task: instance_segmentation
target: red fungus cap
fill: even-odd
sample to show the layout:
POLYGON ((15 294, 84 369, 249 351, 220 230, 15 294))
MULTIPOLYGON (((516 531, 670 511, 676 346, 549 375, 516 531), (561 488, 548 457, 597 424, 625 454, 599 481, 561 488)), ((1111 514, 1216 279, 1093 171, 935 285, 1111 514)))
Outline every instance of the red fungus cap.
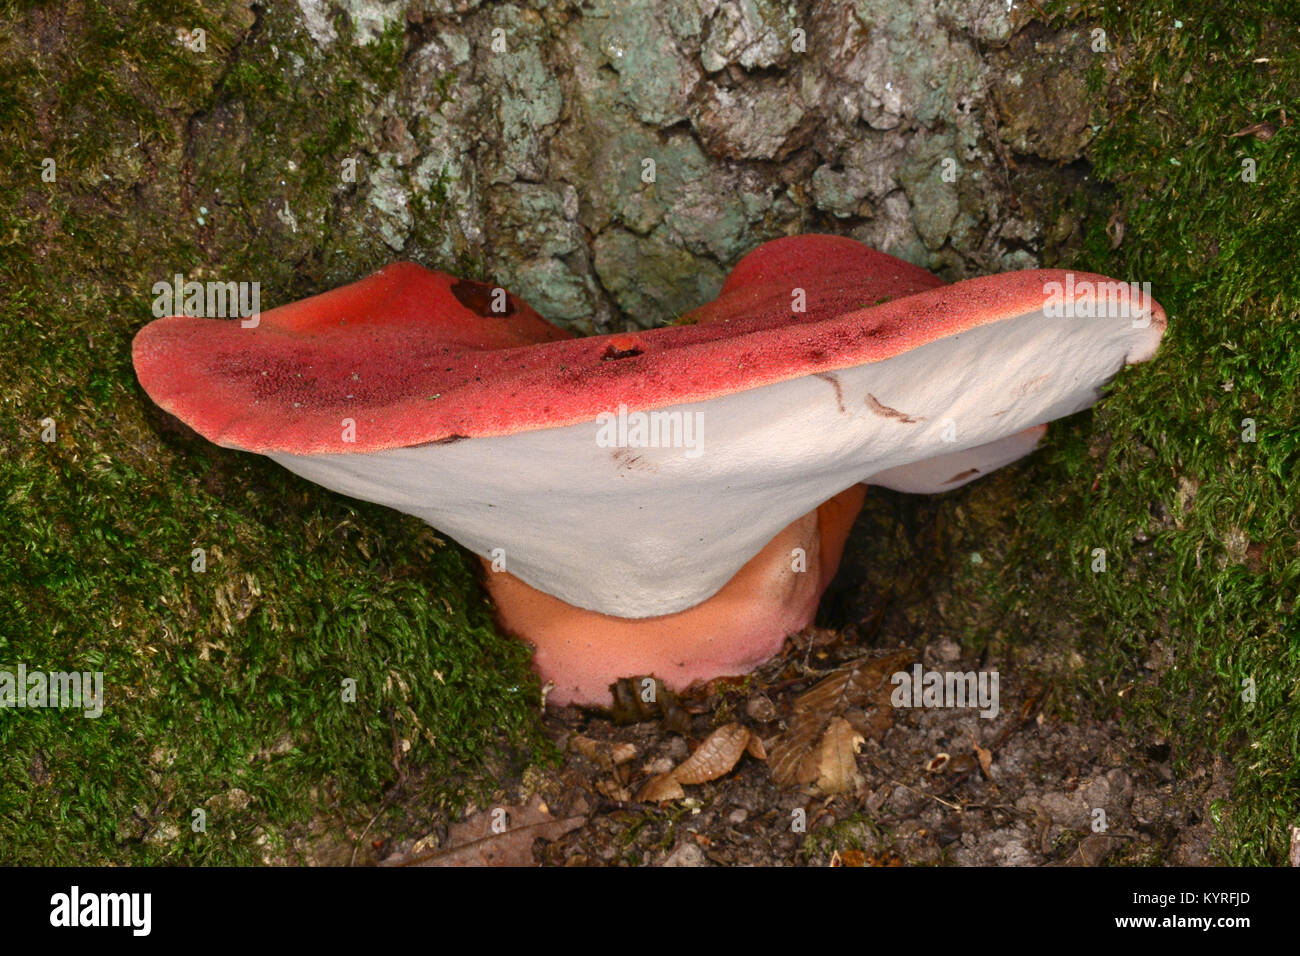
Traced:
POLYGON ((357 283, 265 312, 253 329, 234 321, 176 316, 149 323, 135 338, 132 357, 141 383, 154 401, 217 444, 263 453, 367 452, 467 437, 473 438, 574 424, 624 404, 636 411, 700 401, 797 377, 876 362, 946 336, 1041 307, 1045 285, 1067 274, 1040 270, 985 277, 947 286, 926 271, 838 236, 807 235, 772 241, 744 258, 730 275, 717 299, 685 317, 686 324, 644 332, 576 339, 545 321, 524 302, 499 287, 462 280, 409 263, 394 264, 357 283), (356 421, 355 442, 341 440, 339 422, 346 417, 356 421), (794 311, 801 295, 807 311, 794 311))

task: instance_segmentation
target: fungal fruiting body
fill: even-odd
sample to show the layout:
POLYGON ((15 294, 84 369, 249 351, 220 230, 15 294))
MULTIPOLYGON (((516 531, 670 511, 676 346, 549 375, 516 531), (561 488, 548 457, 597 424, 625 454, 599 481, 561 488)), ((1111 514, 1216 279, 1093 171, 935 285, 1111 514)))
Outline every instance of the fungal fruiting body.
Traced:
POLYGON ((257 325, 177 316, 146 325, 133 344, 136 372, 152 400, 219 445, 260 453, 328 488, 418 516, 482 557, 502 625, 535 644, 537 665, 556 702, 608 703, 610 684, 619 677, 653 673, 670 687, 746 670, 778 651, 785 636, 807 624, 836 565, 866 482, 917 493, 954 489, 1033 450, 1047 422, 1090 406, 1120 367, 1152 356, 1165 326, 1164 312, 1150 297, 1102 276, 1036 269, 945 284, 925 271, 841 237, 811 235, 770 241, 740 261, 716 298, 671 329, 573 339, 506 291, 402 263, 346 287, 264 313, 257 325))
POLYGON ((491 573, 489 561, 486 585, 497 606, 500 623, 507 631, 526 638, 534 645, 534 664, 542 676, 554 685, 551 695, 560 702, 606 703, 610 685, 618 676, 653 675, 675 690, 698 680, 743 673, 780 652, 785 638, 808 624, 837 567, 851 526, 865 499, 865 485, 856 484, 785 527, 712 596, 687 609, 665 615, 640 618, 620 617, 574 606, 529 585, 509 573, 491 573))

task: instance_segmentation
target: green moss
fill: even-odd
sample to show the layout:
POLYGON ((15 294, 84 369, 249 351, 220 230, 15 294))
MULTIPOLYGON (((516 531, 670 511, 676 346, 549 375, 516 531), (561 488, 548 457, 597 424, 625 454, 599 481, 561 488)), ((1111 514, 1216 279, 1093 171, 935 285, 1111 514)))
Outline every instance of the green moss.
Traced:
POLYGON ((813 865, 824 865, 829 862, 835 853, 847 850, 857 850, 871 855, 873 860, 882 861, 891 857, 895 851, 891 830, 877 823, 867 813, 855 813, 829 826, 816 829, 808 834, 800 846, 799 855, 803 863, 813 865))
POLYGON ((213 18, 197 5, 162 4, 142 27, 125 3, 87 4, 83 13, 10 3, 0 6, 0 184, 0 402, 0 495, 8 531, 0 539, 0 668, 103 670, 106 704, 99 720, 68 711, 0 710, 0 859, 14 863, 251 863, 322 815, 357 834, 390 803, 453 809, 494 790, 504 764, 549 756, 536 714, 540 695, 524 645, 496 634, 469 556, 414 519, 323 492, 260 458, 213 447, 157 410, 137 385, 129 358, 132 335, 150 319, 151 285, 179 270, 261 280, 267 306, 355 278, 385 258, 383 251, 334 238, 349 216, 350 188, 339 180, 340 162, 358 151, 361 124, 375 97, 368 69, 389 80, 401 60, 400 29, 314 76, 294 65, 319 53, 290 43, 290 11, 266 11, 253 29, 213 18), (175 28, 208 25, 206 60, 174 43, 175 28), (43 22, 58 39, 33 57, 21 38, 41 34, 43 22), (287 201, 300 222, 295 234, 274 217, 287 201), (226 806, 221 795, 237 788, 252 798, 246 807, 226 806), (56 158, 57 181, 41 181, 41 157, 56 158), (195 808, 207 810, 207 833, 190 830, 195 808), (42 443, 40 421, 55 421, 58 441, 42 443), (205 571, 191 569, 196 547, 205 551, 205 571), (355 704, 343 699, 346 679, 356 681, 355 704), (179 837, 157 839, 170 824, 179 837))
MULTIPOLYGON (((536 745, 538 692, 523 645, 496 636, 466 557, 413 519, 323 493, 256 457, 221 450, 170 429, 135 386, 127 357, 132 322, 103 323, 106 303, 93 295, 62 303, 58 287, 26 285, 13 293, 28 319, 0 359, 6 419, 19 425, 0 471, 0 496, 12 518, 0 549, 0 657, 6 668, 104 669, 108 702, 104 717, 93 721, 63 712, 0 712, 0 745, 7 784, 0 796, 0 853, 10 861, 152 862, 164 857, 233 862, 249 861, 253 826, 303 819, 326 789, 355 814, 395 783, 394 741, 411 742, 402 764, 425 771, 428 795, 440 804, 482 794, 492 784, 487 762, 503 747, 536 745), (255 802, 241 817, 159 849, 122 836, 118 830, 144 805, 146 819, 187 822, 192 809, 233 786, 249 792, 255 802), (39 441, 39 419, 49 416, 58 424, 57 442, 39 441), (166 768, 150 765, 150 754, 161 745, 177 752, 166 768), (293 749, 265 760, 255 758, 287 735, 293 749), (193 548, 206 550, 206 571, 191 570, 193 548), (356 680, 356 704, 341 699, 345 678, 356 680), (92 349, 83 330, 99 323, 92 349)), ((6 269, 0 278, 10 288, 23 280, 6 269)))
POLYGON ((1114 184, 1126 234, 1116 250, 1101 218, 1088 222, 1082 253, 1069 266, 1150 283, 1169 315, 1170 328, 1155 361, 1125 371, 1097 412, 1055 429, 1040 468, 1047 493, 1037 495, 1018 512, 1017 544, 1007 563, 1042 572, 1044 558, 1059 567, 1060 579, 1038 601, 1009 586, 1034 621, 1065 614, 1082 624, 1087 671, 1078 682, 1100 712, 1121 703, 1133 730, 1170 739, 1183 769, 1217 751, 1231 755, 1238 774, 1230 811, 1223 815, 1226 860, 1235 863, 1283 863, 1289 825, 1300 815, 1300 712, 1300 618, 1295 607, 1300 565, 1296 502, 1300 481, 1300 300, 1294 277, 1300 217, 1300 128, 1282 111, 1300 98, 1300 52, 1280 40, 1297 28, 1293 5, 1260 3, 1252 16, 1206 8, 1175 15, 1154 2, 1124 5, 1083 4, 1076 15, 1099 25, 1125 50, 1108 121, 1089 151, 1098 177, 1114 184), (1261 120, 1278 127, 1270 139, 1230 135, 1261 120), (1151 671, 1143 667, 1157 638, 1173 659, 1151 671), (1107 549, 1107 572, 1091 571, 1093 548, 1107 549), (1254 158, 1259 180, 1243 182, 1241 160, 1254 158), (1243 441, 1246 418, 1255 420, 1256 441, 1243 441), (1243 700, 1243 690, 1253 682, 1255 700, 1243 700))

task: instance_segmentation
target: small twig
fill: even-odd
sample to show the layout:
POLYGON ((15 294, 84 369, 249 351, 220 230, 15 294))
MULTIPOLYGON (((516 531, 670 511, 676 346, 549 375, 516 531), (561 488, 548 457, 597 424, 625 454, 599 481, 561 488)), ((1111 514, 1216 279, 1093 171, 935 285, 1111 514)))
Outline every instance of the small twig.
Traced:
POLYGON ((895 780, 891 780, 891 783, 902 787, 919 796, 928 797, 950 808, 959 812, 963 812, 964 808, 962 805, 953 803, 942 799, 934 794, 918 790, 905 783, 895 780))

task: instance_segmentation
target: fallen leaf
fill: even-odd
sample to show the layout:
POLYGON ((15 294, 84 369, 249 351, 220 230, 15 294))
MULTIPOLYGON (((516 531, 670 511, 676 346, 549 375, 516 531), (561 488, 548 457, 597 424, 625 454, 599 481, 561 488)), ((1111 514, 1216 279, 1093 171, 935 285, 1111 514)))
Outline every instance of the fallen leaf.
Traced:
POLYGON ((1094 833, 1089 835, 1080 842, 1073 852, 1061 865, 1071 867, 1091 867, 1100 865, 1116 850, 1122 842, 1119 838, 1099 833, 1094 833))
POLYGON ((570 749, 607 771, 627 762, 635 757, 637 753, 635 745, 629 742, 610 743, 598 741, 582 735, 575 735, 569 742, 570 749))
POLYGON ((650 779, 638 792, 637 799, 642 802, 656 802, 685 798, 682 784, 696 784, 718 779, 733 769, 743 753, 748 752, 757 759, 766 759, 761 738, 738 723, 733 722, 716 728, 684 762, 675 768, 650 779))
POLYGON ((821 742, 833 720, 851 709, 864 715, 858 718, 857 733, 877 739, 892 725, 894 713, 890 698, 893 687, 889 680, 891 675, 906 668, 915 658, 909 650, 882 657, 865 659, 832 673, 796 700, 785 732, 773 744, 769 754, 769 764, 774 782, 781 787, 814 784, 821 773, 821 742))
POLYGON ((856 759, 858 751, 865 738, 845 719, 836 716, 831 722, 822 738, 817 754, 816 775, 814 786, 820 793, 828 795, 854 792, 865 784, 865 779, 858 769, 856 759))
POLYGON ((446 848, 424 853, 396 854, 378 863, 381 867, 535 866, 531 848, 537 838, 553 840, 587 822, 584 814, 555 819, 540 796, 534 795, 526 804, 516 807, 494 808, 475 814, 464 821, 450 825, 446 848))
POLYGON ((613 745, 610 752, 610 758, 612 763, 617 766, 627 762, 635 758, 637 754, 637 750, 634 744, 627 742, 621 742, 613 745))
POLYGON ((980 746, 972 732, 971 737, 973 748, 978 760, 981 769, 986 779, 991 780, 991 766, 992 756, 991 751, 980 746))
POLYGON ((1106 231, 1110 238, 1110 247, 1113 251, 1121 244, 1124 238, 1126 230, 1126 224, 1122 214, 1122 210, 1117 207, 1107 222, 1106 231))
POLYGON ((695 784, 717 779, 732 770, 750 742, 751 734, 747 728, 733 722, 715 729, 693 754, 672 772, 675 777, 681 784, 695 784))
POLYGON ((681 784, 675 777, 672 770, 652 777, 645 783, 637 794, 636 798, 638 802, 658 802, 685 799, 685 792, 681 784))
POLYGON ((585 758, 594 762, 599 762, 600 752, 600 742, 582 735, 576 735, 570 741, 570 748, 585 758))
POLYGON ((1262 121, 1247 126, 1240 130, 1230 135, 1230 138, 1234 138, 1252 135, 1261 141, 1266 141, 1272 138, 1276 134, 1277 130, 1275 125, 1267 121, 1262 121))
POLYGON ((595 782, 595 790, 610 800, 615 802, 622 803, 631 801, 632 797, 628 788, 611 779, 600 779, 595 782))

